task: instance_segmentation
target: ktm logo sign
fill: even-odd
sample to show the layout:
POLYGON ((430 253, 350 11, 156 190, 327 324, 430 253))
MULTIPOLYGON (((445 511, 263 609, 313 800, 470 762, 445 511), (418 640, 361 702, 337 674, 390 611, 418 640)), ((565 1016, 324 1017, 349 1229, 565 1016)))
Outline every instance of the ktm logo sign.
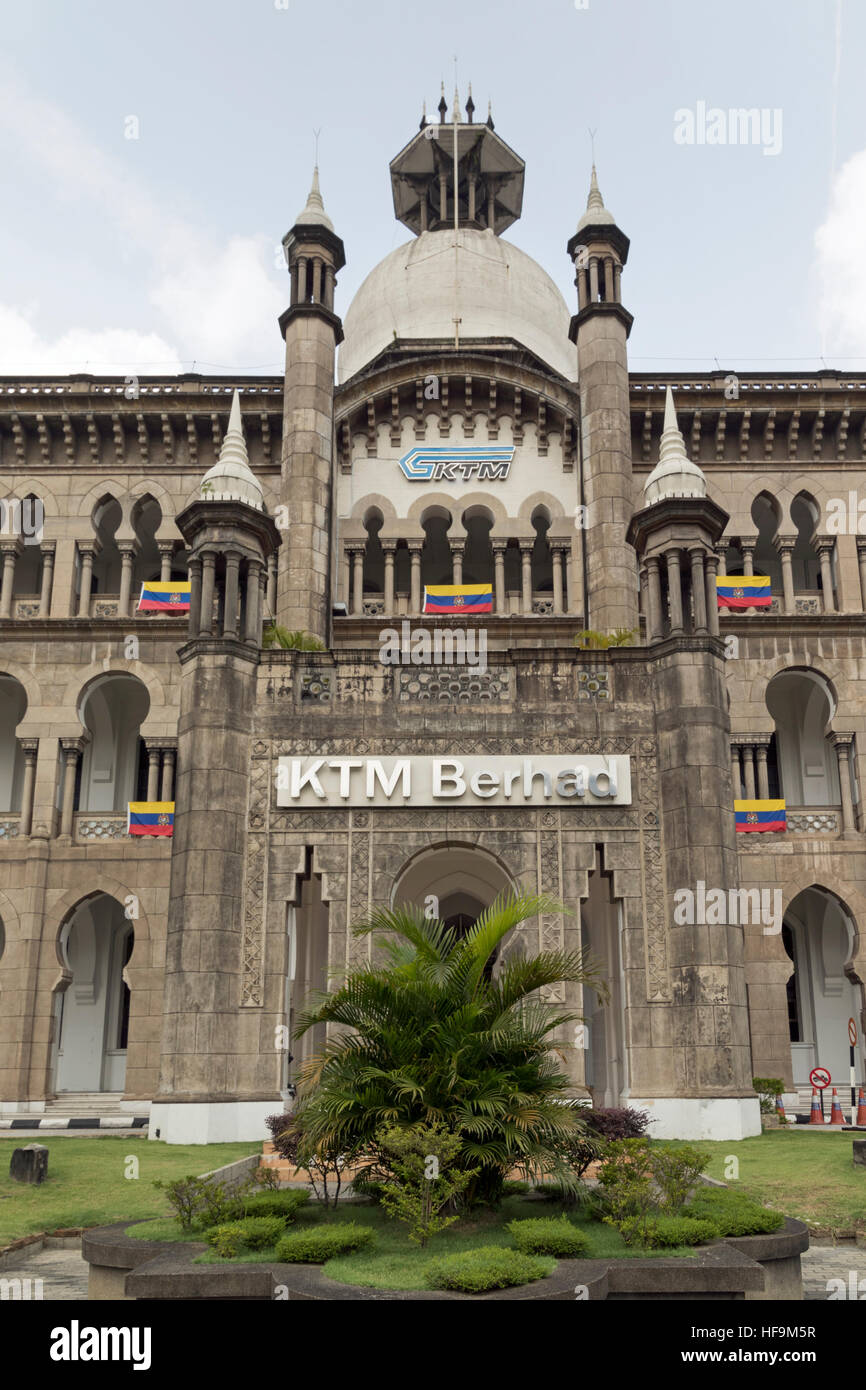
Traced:
POLYGON ((457 482, 475 480, 480 482, 506 479, 515 453, 514 445, 501 447, 431 448, 424 447, 411 450, 399 460, 399 467, 409 481, 438 481, 457 482))

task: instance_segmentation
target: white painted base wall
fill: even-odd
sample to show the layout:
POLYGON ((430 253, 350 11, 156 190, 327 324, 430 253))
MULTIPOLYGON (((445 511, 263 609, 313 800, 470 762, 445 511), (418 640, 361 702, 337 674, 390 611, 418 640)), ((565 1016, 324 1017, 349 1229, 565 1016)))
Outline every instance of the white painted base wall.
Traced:
POLYGON ((284 1101, 278 1096, 273 1101, 204 1103, 165 1103, 154 1100, 150 1111, 148 1137, 172 1144, 201 1144, 246 1141, 263 1142, 270 1137, 264 1121, 267 1116, 282 1112, 284 1101))
POLYGON ((760 1103, 758 1098, 666 1098, 644 1099, 630 1095, 626 1103, 632 1109, 645 1110, 655 1122, 649 1126, 648 1133, 651 1138, 693 1140, 736 1140, 761 1134, 760 1103))

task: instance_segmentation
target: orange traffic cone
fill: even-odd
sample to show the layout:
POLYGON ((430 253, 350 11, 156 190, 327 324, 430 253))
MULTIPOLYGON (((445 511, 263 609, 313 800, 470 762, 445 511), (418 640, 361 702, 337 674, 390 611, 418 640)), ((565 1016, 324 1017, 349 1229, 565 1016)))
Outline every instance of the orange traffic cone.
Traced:
POLYGON ((858 1092, 858 1107, 856 1121, 857 1126, 866 1126, 866 1094, 864 1094, 864 1089, 861 1085, 858 1092))
POLYGON ((778 1094, 776 1100, 776 1113, 780 1123, 786 1123, 787 1119, 781 1094, 778 1094))
POLYGON ((813 1086, 812 1091, 810 1117, 809 1121, 810 1125, 823 1125, 824 1121, 818 1092, 817 1088, 813 1086))
POLYGON ((841 1104, 838 1098, 835 1086, 832 1090, 830 1125, 845 1125, 846 1121, 842 1109, 841 1104))

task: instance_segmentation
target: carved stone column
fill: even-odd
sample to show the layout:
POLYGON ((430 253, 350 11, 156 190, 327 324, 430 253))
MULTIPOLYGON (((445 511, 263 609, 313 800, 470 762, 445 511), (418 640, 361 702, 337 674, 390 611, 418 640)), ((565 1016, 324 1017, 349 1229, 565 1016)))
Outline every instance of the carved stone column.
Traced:
POLYGON ((174 553, 175 545, 175 541, 159 541, 157 543, 160 556, 160 582, 169 582, 171 578, 172 561, 174 553))
POLYGON ((384 610, 386 615, 392 615, 394 610, 395 560, 396 540, 381 542, 384 555, 384 610))
POLYGON ((757 760, 757 797, 764 800, 769 799, 770 794, 769 789, 767 760, 770 735, 756 737, 754 744, 755 755, 757 760))
POLYGON ((456 586, 463 584, 462 572, 464 551, 464 544, 463 540, 451 540, 449 543, 451 553, 452 573, 452 584, 456 586))
POLYGON ((353 578, 352 587, 351 610, 352 615, 363 615, 363 581, 364 547, 353 547, 351 551, 352 561, 352 574, 353 578))
MULTIPOLYGON (((751 577, 754 573, 754 554, 756 546, 756 541, 740 541, 740 548, 743 559, 743 568, 744 576, 751 577)), ((753 607, 749 607, 741 611, 747 615, 751 615, 755 614, 757 610, 753 607)))
POLYGON ((247 644, 257 649, 261 646, 262 628, 261 602, 262 590, 261 578, 263 566, 261 560, 250 558, 248 562, 246 585, 246 600, 244 634, 244 639, 247 644))
POLYGON ((732 743, 731 748, 731 766, 733 797, 736 800, 742 799, 742 787, 740 757, 740 751, 739 747, 736 743, 732 743))
POLYGON ((198 636, 201 623, 202 577, 202 564, 200 556, 189 560, 188 572, 190 585, 190 604, 188 616, 188 637, 192 639, 198 636))
POLYGON ((492 540, 494 563, 495 608, 496 614, 505 615, 506 611, 505 578, 505 553, 507 546, 507 540, 492 540))
POLYGON ((202 556, 201 607, 199 637, 211 637, 213 628, 213 614, 215 583, 215 572, 216 556, 215 552, 205 550, 202 556))
POLYGON ((752 800, 756 799, 756 789, 754 755, 754 745, 750 742, 741 745, 745 786, 744 799, 752 800))
POLYGON ((522 590, 522 614, 527 615, 532 615, 532 585, 531 560, 534 542, 520 542, 522 590))
POLYGON ((850 774, 850 760, 854 734, 846 733, 832 733, 831 739, 837 754, 842 807, 843 834, 844 838, 853 838, 857 835, 855 823, 850 774))
POLYGON ((861 592, 861 601, 862 611, 866 612, 866 537, 858 537, 856 542, 859 568, 859 572, 861 592))
POLYGON ((2 576, 2 588, 0 588, 0 619, 9 619, 12 615, 12 604, 15 570, 18 556, 22 549, 22 543, 19 538, 3 540, 0 544, 3 559, 2 576))
POLYGON ((64 761, 63 792, 60 828, 60 836, 71 839, 73 828, 73 822, 75 787, 79 761, 87 741, 85 736, 74 738, 60 738, 64 761))
POLYGON ((130 599, 135 556, 139 548, 137 541, 123 541, 118 543, 118 547, 121 557, 121 566, 120 592, 118 608, 118 617, 129 617, 130 599))
POLYGON ((162 749, 162 775, 159 799, 164 802, 173 801, 176 752, 176 745, 165 743, 162 749))
POLYGON ((39 739, 23 739, 18 742, 24 754, 24 772, 22 792, 21 814, 19 825, 19 835, 30 837, 33 816, 36 767, 39 739))
POLYGON ((146 740, 146 744, 148 760, 148 770, 146 800, 150 802, 158 800, 159 781, 162 745, 146 740))
POLYGON ((552 546, 553 594, 553 610, 555 615, 562 615, 564 611, 564 578, 565 548, 561 546, 552 546))
POLYGON ((820 560, 822 587, 822 601, 823 611, 827 613, 836 611, 836 606, 832 573, 832 563, 831 559, 835 542, 831 537, 816 537, 814 544, 820 560))
POLYGON ((694 627, 695 633, 704 634, 708 632, 706 593, 704 573, 704 552, 702 548, 696 547, 690 550, 694 627))
POLYGON ((239 569, 241 558, 240 551, 226 550, 226 559, 223 626, 223 637, 234 641, 238 638, 239 604, 239 569))
POLYGON ((717 582, 719 561, 717 552, 714 550, 707 553, 705 557, 705 585, 708 628, 711 635, 719 635, 720 631, 717 582))
POLYGON ((56 541, 45 541, 41 543, 42 563, 42 573, 40 599, 40 617, 48 617, 50 613, 52 595, 56 541))
POLYGON ((796 537, 777 536, 774 543, 781 560, 783 591, 783 610, 786 615, 791 615, 795 613, 796 607, 792 563, 792 556, 796 541, 796 537))
POLYGON ((419 540, 410 540, 408 544, 411 568, 410 579, 410 613, 414 615, 420 614, 422 605, 421 582, 421 551, 423 542, 419 540))
POLYGON ((91 598, 93 562, 101 547, 98 541, 94 539, 93 541, 78 542, 78 548, 81 559, 81 568, 78 617, 90 618, 90 604, 91 598))
POLYGON ((680 552, 676 549, 671 549, 666 552, 665 557, 667 565, 669 609, 670 613, 670 636, 681 635, 683 631, 683 613, 680 562, 680 552))
POLYGON ((654 642, 661 639, 663 630, 660 574, 658 557, 649 557, 646 563, 648 594, 648 611, 647 634, 649 642, 654 642))

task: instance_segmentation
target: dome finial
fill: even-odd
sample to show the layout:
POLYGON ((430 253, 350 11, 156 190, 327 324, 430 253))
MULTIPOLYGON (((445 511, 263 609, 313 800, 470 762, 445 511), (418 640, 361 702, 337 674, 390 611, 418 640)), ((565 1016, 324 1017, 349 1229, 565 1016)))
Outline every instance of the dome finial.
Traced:
POLYGON ((468 93, 466 105, 466 112, 469 124, 473 123, 475 105, 472 96, 471 82, 468 85, 468 93))
POLYGON ((486 124, 491 130, 495 130, 492 114, 492 102, 490 98, 488 101, 488 115, 486 124))
POLYGON ((438 109, 440 117, 440 124, 444 124, 447 116, 447 102, 445 97, 444 84, 444 80, 441 81, 441 91, 440 100, 438 104, 438 109))
POLYGON ((312 182, 306 205, 295 219, 296 224, 311 225, 321 225, 333 233, 334 229, 333 224, 325 211, 319 185, 319 176, 318 163, 314 167, 312 182))
POLYGON ((264 510, 263 491, 250 466, 243 428, 239 393, 236 388, 233 394, 228 427, 221 446, 218 461, 205 475, 200 486, 202 501, 240 501, 260 511, 264 510))
POLYGON ((668 384, 666 391, 664 424, 659 453, 659 462, 647 479, 644 488, 644 497, 646 506, 671 498, 701 498, 707 496, 706 478, 700 467, 688 458, 683 437, 678 425, 671 388, 668 384))
POLYGON ((427 125, 426 98, 422 103, 422 117, 419 125, 419 129, 423 130, 427 125))
POLYGON ((615 220, 613 216, 605 206, 599 187, 595 163, 593 159, 591 171, 590 187, 585 211, 579 221, 577 231, 581 230, 586 226, 609 225, 615 225, 615 220))

